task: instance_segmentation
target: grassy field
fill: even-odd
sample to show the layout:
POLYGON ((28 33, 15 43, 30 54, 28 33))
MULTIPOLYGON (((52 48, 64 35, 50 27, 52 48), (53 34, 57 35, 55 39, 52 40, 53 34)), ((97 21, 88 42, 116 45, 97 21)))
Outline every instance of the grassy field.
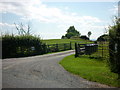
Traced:
POLYGON ((76 39, 50 39, 48 40, 43 40, 41 41, 47 44, 57 44, 66 43, 70 43, 71 41, 72 45, 73 50, 74 48, 74 43, 77 42, 81 43, 81 44, 94 43, 88 40, 78 39, 74 40, 76 39))
POLYGON ((77 58, 74 57, 74 55, 69 56, 65 57, 61 62, 60 60, 60 64, 68 71, 74 74, 79 75, 79 76, 89 80, 92 81, 97 82, 111 86, 120 87, 120 85, 118 85, 117 76, 118 78, 117 74, 110 72, 108 65, 107 67, 107 62, 104 60, 94 59, 90 59, 89 56, 85 55, 81 56, 77 58))
POLYGON ((56 44, 64 43, 77 42, 84 43, 88 42, 88 40, 78 39, 77 40, 71 39, 50 39, 48 40, 41 40, 45 43, 50 44, 54 44, 58 43, 56 44))

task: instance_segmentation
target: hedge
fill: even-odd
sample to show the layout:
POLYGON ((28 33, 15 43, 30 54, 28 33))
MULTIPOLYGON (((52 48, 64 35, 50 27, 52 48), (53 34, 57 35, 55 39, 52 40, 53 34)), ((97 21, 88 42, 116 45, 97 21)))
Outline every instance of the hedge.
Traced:
POLYGON ((115 25, 110 27, 109 30, 110 41, 109 42, 109 52, 110 56, 109 63, 111 71, 115 73, 118 73, 120 79, 120 19, 118 18, 116 18, 115 25))
POLYGON ((39 37, 37 37, 29 35, 23 35, 19 36, 9 35, 3 35, 2 38, 2 58, 7 58, 18 57, 34 55, 42 54, 47 53, 44 51, 46 51, 44 47, 44 45, 41 41, 39 37))

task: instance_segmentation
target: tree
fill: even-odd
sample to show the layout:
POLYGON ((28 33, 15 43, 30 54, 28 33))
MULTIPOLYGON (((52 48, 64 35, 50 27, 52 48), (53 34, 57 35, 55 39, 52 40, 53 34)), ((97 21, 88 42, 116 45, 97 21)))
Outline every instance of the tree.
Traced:
POLYGON ((86 35, 82 35, 80 38, 85 40, 89 40, 89 39, 86 35))
MULTIPOLYGON (((74 36, 78 36, 79 38, 80 34, 79 31, 76 30, 74 26, 70 26, 68 30, 66 31, 67 33, 66 32, 65 37, 67 37, 69 39, 74 36)), ((62 35, 62 37, 63 37, 63 36, 62 35)))
POLYGON ((72 36, 76 36, 75 33, 70 32, 66 34, 65 37, 67 37, 69 40, 72 36))
POLYGON ((26 26, 21 23, 18 25, 15 24, 17 23, 14 23, 17 30, 18 30, 18 34, 21 35, 30 35, 30 31, 31 29, 29 24, 26 26))
POLYGON ((104 34, 102 35, 96 39, 98 40, 96 41, 109 41, 109 35, 108 34, 104 34))
POLYGON ((113 26, 109 26, 109 38, 110 36, 109 43, 109 53, 110 57, 109 60, 109 64, 111 71, 118 74, 118 78, 120 81, 120 18, 117 18, 116 16, 114 23, 114 25, 113 26))
POLYGON ((91 34, 92 34, 90 30, 88 33, 88 38, 90 39, 91 34))
POLYGON ((66 39, 68 38, 63 35, 61 38, 62 39, 66 39))

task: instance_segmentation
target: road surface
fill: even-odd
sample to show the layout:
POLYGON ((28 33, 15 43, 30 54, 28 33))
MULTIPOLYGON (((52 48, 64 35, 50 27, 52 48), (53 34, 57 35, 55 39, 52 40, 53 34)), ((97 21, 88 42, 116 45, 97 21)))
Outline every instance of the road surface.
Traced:
POLYGON ((65 57, 74 53, 74 51, 72 50, 68 51, 58 53, 50 54, 35 56, 20 58, 3 59, 3 68, 2 66, 3 72, 3 78, 2 76, 3 81, 2 84, 3 88, 105 88, 107 87, 108 89, 108 86, 100 84, 95 82, 91 82, 70 73, 65 70, 64 69, 60 64, 58 64, 60 60, 61 60, 65 57))

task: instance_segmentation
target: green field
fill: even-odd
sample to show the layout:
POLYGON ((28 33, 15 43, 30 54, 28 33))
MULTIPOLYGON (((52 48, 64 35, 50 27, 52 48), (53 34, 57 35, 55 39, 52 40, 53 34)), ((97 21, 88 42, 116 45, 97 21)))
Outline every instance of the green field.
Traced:
POLYGON ((50 39, 48 40, 41 40, 45 43, 50 44, 57 44, 64 43, 77 42, 84 43, 88 42, 88 40, 78 39, 77 40, 71 39, 50 39))
POLYGON ((70 43, 71 41, 72 45, 73 50, 74 48, 75 41, 76 42, 78 42, 82 44, 93 43, 92 41, 80 39, 75 39, 77 40, 73 39, 51 39, 47 40, 43 40, 41 41, 47 44, 57 44, 66 43, 70 43))
POLYGON ((118 78, 117 74, 110 72, 109 68, 106 61, 104 60, 94 59, 90 59, 88 55, 84 55, 77 58, 74 57, 74 55, 70 55, 72 56, 68 56, 64 58, 64 59, 60 61, 60 64, 68 71, 74 74, 79 75, 79 76, 89 80, 92 81, 97 82, 111 86, 120 87, 120 85, 118 85, 117 76, 118 78))

